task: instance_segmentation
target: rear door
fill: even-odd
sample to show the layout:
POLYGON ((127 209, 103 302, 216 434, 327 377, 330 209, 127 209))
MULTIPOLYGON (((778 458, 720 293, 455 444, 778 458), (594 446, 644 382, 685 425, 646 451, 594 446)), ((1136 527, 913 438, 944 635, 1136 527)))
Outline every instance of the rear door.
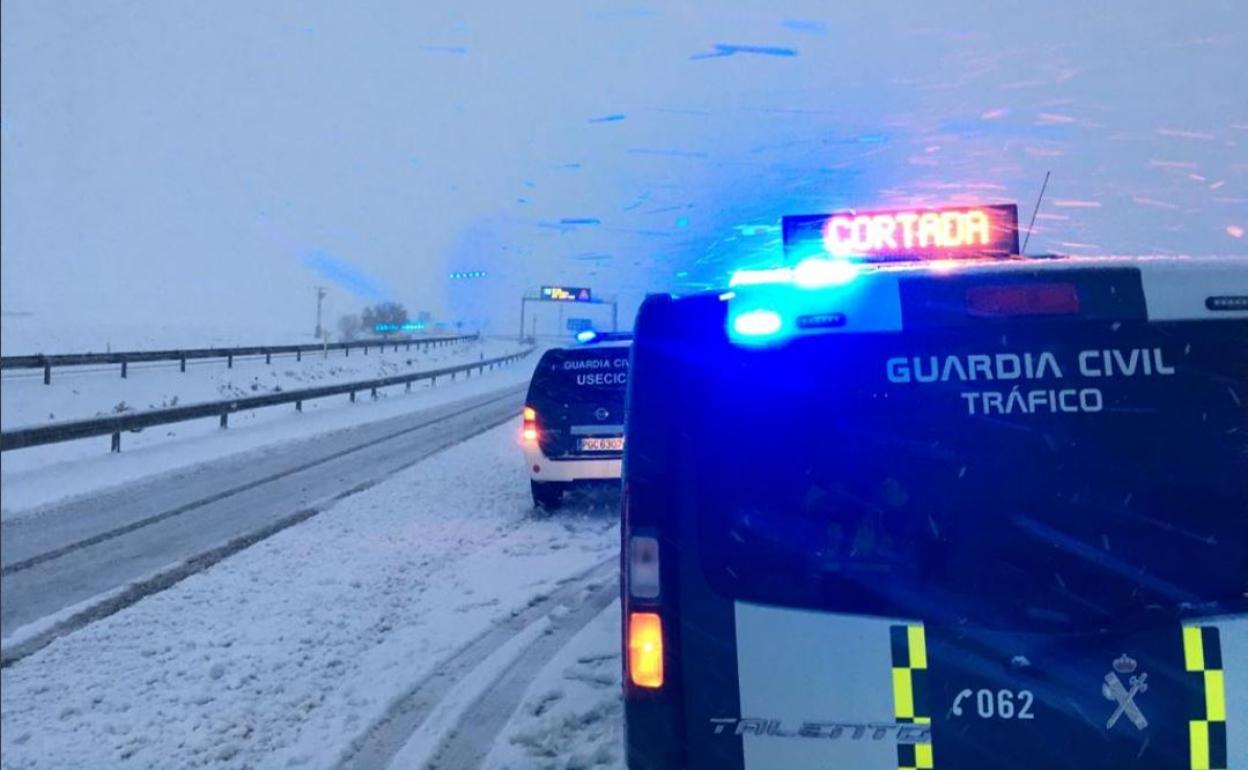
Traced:
POLYGON ((1045 271, 1043 284, 1073 286, 1077 311, 1013 318, 1001 308, 1029 292, 995 290, 1040 280, 988 276, 899 282, 901 316, 896 331, 801 338, 763 351, 726 346, 693 375, 688 429, 677 432, 686 488, 679 492, 680 656, 688 764, 707 768, 1211 768, 1248 765, 1248 320, 1150 320, 1138 272, 1126 271, 1045 271), (971 296, 987 297, 987 315, 966 312, 971 296))
POLYGON ((617 458, 622 454, 624 401, 628 378, 629 350, 627 346, 604 346, 553 350, 544 355, 532 379, 528 402, 536 409, 539 432, 539 444, 545 456, 552 459, 567 459, 585 457, 617 458))

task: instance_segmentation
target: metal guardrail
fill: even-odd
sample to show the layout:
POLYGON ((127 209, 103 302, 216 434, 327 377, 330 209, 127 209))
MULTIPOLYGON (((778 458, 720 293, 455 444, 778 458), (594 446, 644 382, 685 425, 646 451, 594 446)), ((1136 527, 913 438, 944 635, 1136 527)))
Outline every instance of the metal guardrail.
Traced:
POLYGON ((380 378, 221 401, 166 408, 83 420, 69 421, 43 426, 12 430, 0 433, 0 452, 111 434, 111 451, 120 452, 121 432, 137 432, 148 427, 219 416, 221 428, 228 428, 228 414, 294 402, 297 411, 302 411, 302 401, 349 393, 352 403, 356 400, 356 392, 367 391, 375 398, 379 388, 403 384, 409 392, 411 383, 430 379, 435 386, 438 377, 449 377, 453 380, 462 372, 468 378, 475 369, 480 374, 530 355, 536 348, 530 347, 513 354, 436 370, 380 378))
POLYGON ((268 364, 273 356, 295 354, 297 360, 301 360, 303 354, 342 349, 348 357, 352 349, 362 349, 366 356, 370 348, 384 349, 393 345, 396 352, 402 345, 406 351, 416 344, 419 348, 440 347, 458 342, 479 339, 477 334, 397 340, 379 338, 346 342, 315 344, 162 350, 98 353, 8 356, 0 357, 0 370, 42 368, 44 372, 44 384, 50 384, 52 366, 77 366, 99 364, 121 364, 121 378, 127 378, 129 363, 161 361, 180 361, 180 371, 185 372, 187 360, 204 359, 226 359, 228 368, 232 368, 234 358, 263 355, 268 364))

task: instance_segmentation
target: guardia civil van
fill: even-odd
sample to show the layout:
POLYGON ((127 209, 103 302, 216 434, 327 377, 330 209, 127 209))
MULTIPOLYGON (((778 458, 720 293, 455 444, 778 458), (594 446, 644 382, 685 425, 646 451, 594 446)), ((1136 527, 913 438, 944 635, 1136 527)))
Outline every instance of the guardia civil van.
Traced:
POLYGON ((816 254, 782 269, 740 276, 724 292, 647 299, 638 316, 630 373, 623 480, 623 657, 628 767, 805 770, 1248 768, 1248 260, 1230 258, 1021 258, 942 246, 931 260, 867 263, 840 258, 835 240, 861 236, 854 250, 866 251, 880 232, 905 242, 898 220, 860 225, 849 215, 816 254))

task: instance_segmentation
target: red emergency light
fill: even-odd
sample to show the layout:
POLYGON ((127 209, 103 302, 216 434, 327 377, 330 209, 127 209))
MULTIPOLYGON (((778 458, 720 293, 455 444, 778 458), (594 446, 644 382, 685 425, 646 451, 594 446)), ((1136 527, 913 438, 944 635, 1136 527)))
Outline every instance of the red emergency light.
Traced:
POLYGON ((839 212, 831 214, 791 216, 782 218, 784 250, 789 260, 795 262, 809 256, 826 256, 872 261, 901 261, 913 259, 955 259, 1010 256, 1018 253, 1018 217, 1016 204, 839 212))

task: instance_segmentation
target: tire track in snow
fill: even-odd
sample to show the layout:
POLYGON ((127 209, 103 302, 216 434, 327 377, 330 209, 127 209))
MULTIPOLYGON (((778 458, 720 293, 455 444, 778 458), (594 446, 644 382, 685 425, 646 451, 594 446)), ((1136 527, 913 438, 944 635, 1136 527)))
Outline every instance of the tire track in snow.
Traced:
POLYGON ((377 723, 338 764, 339 770, 367 770, 416 761, 415 767, 467 769, 479 766, 522 698, 529 683, 555 651, 559 649, 618 596, 618 558, 613 557, 572 578, 548 596, 535 598, 529 605, 501 621, 457 651, 391 707, 387 717, 377 723), (548 626, 519 651, 506 648, 515 637, 531 631, 536 624, 548 626), (501 673, 479 682, 471 682, 477 669, 502 667, 501 673), (461 700, 468 702, 453 719, 447 714, 462 705, 461 700), (445 719, 450 725, 431 724, 445 719))
POLYGON ((563 616, 553 621, 552 626, 519 654, 511 664, 465 711, 456 725, 444 738, 427 767, 447 770, 476 769, 482 766, 497 739, 522 701, 529 686, 547 662, 579 632, 601 614, 619 595, 618 586, 613 580, 590 591, 563 616))

